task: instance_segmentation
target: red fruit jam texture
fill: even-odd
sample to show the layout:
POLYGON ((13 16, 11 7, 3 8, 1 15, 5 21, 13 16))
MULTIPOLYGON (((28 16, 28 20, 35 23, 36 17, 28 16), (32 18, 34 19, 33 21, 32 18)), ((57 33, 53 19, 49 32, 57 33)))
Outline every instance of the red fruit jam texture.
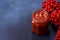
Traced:
POLYGON ((36 33, 35 34, 39 35, 40 34, 45 34, 48 29, 49 28, 45 25, 47 25, 49 21, 49 16, 47 12, 43 9, 42 10, 38 9, 40 10, 35 10, 37 11, 33 12, 32 17, 32 31, 36 33))

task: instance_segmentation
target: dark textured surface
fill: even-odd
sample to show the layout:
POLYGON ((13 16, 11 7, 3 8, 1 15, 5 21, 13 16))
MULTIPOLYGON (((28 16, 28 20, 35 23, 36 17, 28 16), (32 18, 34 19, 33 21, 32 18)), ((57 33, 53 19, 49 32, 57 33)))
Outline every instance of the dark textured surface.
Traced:
MULTIPOLYGON (((41 4, 42 0, 0 0, 0 40, 32 40, 32 36, 31 25, 31 19, 30 19, 33 11, 41 7, 41 4)), ((42 37, 34 36, 33 39, 38 40, 51 40, 49 39, 54 37, 53 36, 49 37, 48 36, 49 35, 44 36, 40 36, 42 37)), ((53 31, 52 34, 53 35, 54 35, 53 31)))

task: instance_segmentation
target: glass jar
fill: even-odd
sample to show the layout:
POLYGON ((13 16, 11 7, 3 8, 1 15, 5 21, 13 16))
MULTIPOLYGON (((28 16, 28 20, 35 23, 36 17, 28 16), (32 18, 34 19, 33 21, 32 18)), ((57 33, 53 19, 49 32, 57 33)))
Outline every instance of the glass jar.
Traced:
POLYGON ((32 32, 33 32, 37 35, 42 35, 47 33, 48 31, 49 20, 49 16, 47 12, 47 11, 44 10, 46 9, 40 9, 36 10, 34 13, 33 11, 32 18, 32 32))

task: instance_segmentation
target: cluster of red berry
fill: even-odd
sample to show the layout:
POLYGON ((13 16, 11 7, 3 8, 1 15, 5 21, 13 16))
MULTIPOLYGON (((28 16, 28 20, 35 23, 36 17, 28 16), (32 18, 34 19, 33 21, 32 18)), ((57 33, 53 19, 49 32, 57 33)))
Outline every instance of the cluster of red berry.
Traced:
POLYGON ((58 10, 60 9, 60 5, 59 2, 58 2, 55 0, 46 0, 42 2, 42 8, 45 9, 46 9, 46 11, 50 14, 53 12, 51 11, 58 10))
POLYGON ((56 32, 56 37, 54 39, 56 40, 60 40, 60 26, 57 33, 56 32))
POLYGON ((59 27, 60 25, 60 10, 54 10, 50 15, 50 21, 57 27, 59 27))
POLYGON ((45 9, 48 13, 50 18, 50 22, 54 24, 53 25, 57 26, 55 27, 58 28, 58 31, 56 35, 55 40, 60 40, 60 3, 58 2, 56 1, 58 0, 44 0, 42 3, 42 9, 45 9))
POLYGON ((55 0, 48 0, 46 1, 47 0, 43 1, 42 5, 42 9, 45 9, 48 13, 50 17, 50 21, 56 26, 59 26, 60 22, 60 3, 55 0))

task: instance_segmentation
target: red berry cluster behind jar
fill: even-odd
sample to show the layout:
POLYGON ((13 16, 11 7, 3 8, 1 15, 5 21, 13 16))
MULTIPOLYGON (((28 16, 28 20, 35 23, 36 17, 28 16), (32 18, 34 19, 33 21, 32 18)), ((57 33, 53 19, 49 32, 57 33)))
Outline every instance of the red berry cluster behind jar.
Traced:
POLYGON ((60 26, 60 10, 54 10, 50 15, 50 21, 56 26, 60 26))
POLYGON ((60 9, 60 5, 58 1, 57 3, 57 0, 44 0, 42 3, 42 9, 46 9, 46 11, 50 14, 53 12, 51 11, 58 10, 60 9))
POLYGON ((60 26, 58 30, 58 31, 55 36, 54 40, 60 40, 60 26))

